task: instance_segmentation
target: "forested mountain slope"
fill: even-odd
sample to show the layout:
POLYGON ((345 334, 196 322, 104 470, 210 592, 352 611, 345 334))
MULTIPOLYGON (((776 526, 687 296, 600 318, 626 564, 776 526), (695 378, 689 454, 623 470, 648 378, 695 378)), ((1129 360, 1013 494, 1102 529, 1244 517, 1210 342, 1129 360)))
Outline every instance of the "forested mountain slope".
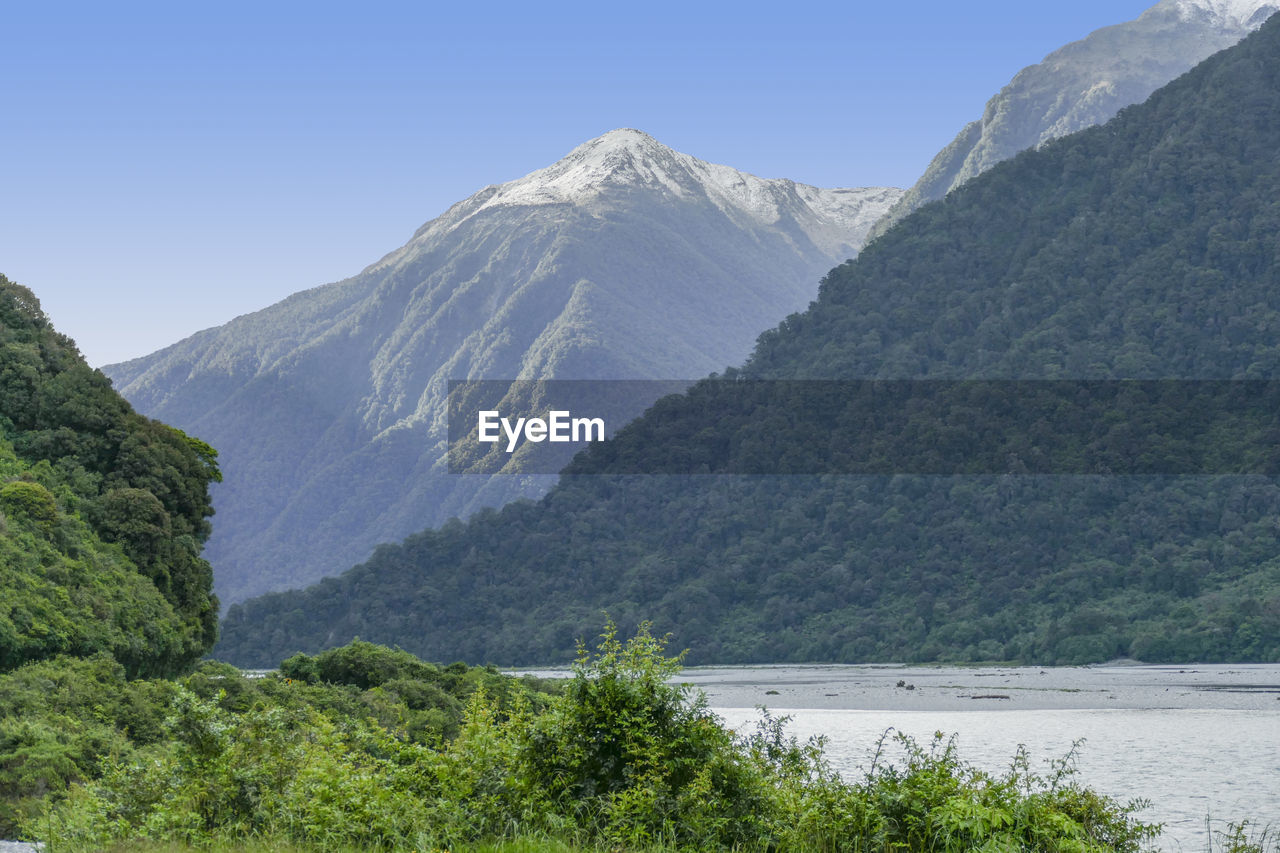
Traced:
POLYGON ((1124 107, 1145 100, 1151 93, 1217 51, 1233 45, 1280 8, 1274 0, 1162 0, 1133 21, 1103 28, 1048 55, 1041 63, 1025 68, 986 104, 982 118, 965 126, 951 143, 938 153, 923 175, 872 230, 874 237, 925 203, 943 198, 948 192, 1018 152, 1108 120, 1124 107))
POLYGON ((88 367, 71 340, 55 331, 31 291, 0 276, 0 670, 60 654, 85 655, 108 651, 133 675, 161 675, 180 671, 206 652, 216 637, 217 602, 211 593, 211 569, 199 554, 210 529, 208 484, 218 477, 214 451, 205 443, 135 413, 101 373, 88 367))
MULTIPOLYGON (((256 663, 361 638, 396 643, 428 657, 527 663, 566 659, 605 609, 624 623, 647 617, 702 662, 1004 659, 1067 663, 1129 655, 1148 660, 1280 660, 1280 484, 1270 477, 969 476, 622 476, 611 473, 610 458, 652 459, 654 471, 695 444, 724 454, 805 452, 812 436, 793 432, 786 407, 760 407, 750 423, 769 425, 770 445, 745 444, 726 429, 709 390, 719 378, 666 401, 604 445, 576 458, 570 475, 538 504, 519 503, 379 549, 368 563, 307 590, 263 597, 230 609, 217 653, 235 662, 256 663), (705 427, 696 437, 679 431, 692 412, 705 427)), ((1108 123, 1021 154, 912 215, 825 279, 816 303, 764 335, 738 378, 1280 378, 1280 17, 1108 123)))
MULTIPOLYGON (((555 477, 453 477, 445 466, 445 398, 448 379, 694 378, 743 360, 759 332, 811 301, 822 272, 859 251, 868 228, 901 193, 893 189, 821 189, 783 180, 765 180, 674 151, 637 130, 617 130, 587 142, 557 163, 513 182, 487 187, 422 227, 407 244, 351 279, 302 293, 140 359, 104 368, 119 390, 142 411, 205 437, 219 449, 226 482, 214 492, 220 522, 208 550, 223 601, 309 583, 367 558, 375 545, 518 496, 542 494, 555 477)), ((633 416, 652 400, 636 399, 633 416)))

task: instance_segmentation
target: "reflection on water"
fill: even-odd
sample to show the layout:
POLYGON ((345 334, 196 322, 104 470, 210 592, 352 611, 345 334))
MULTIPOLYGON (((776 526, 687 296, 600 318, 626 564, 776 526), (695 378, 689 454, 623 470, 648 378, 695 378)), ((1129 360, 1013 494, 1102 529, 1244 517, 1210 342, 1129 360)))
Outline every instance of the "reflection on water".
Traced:
MULTIPOLYGON (((855 779, 868 769, 879 737, 890 726, 926 744, 937 731, 957 734, 958 753, 971 764, 993 773, 1006 772, 1019 744, 1027 745, 1033 767, 1049 772, 1048 760, 1064 756, 1077 738, 1086 739, 1077 756, 1078 780, 1123 802, 1138 797, 1152 801, 1139 818, 1166 825, 1162 846, 1172 850, 1201 851, 1207 849, 1205 818, 1210 816, 1215 830, 1224 829, 1227 820, 1251 819, 1280 828, 1280 715, 1260 711, 1135 710, 997 711, 951 712, 824 710, 787 710, 792 719, 787 729, 801 739, 820 734, 828 737, 826 755, 846 779, 855 779)), ((720 708, 715 711, 734 729, 750 731, 757 716, 751 709, 720 708)))

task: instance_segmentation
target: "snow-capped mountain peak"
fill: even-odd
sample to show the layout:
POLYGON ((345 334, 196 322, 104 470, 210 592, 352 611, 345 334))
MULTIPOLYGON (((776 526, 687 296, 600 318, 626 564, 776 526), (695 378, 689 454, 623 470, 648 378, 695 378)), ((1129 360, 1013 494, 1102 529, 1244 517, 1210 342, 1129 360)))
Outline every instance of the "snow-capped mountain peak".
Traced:
POLYGON ((689 190, 684 179, 691 158, 677 153, 641 131, 627 128, 614 130, 581 144, 556 163, 498 187, 496 192, 485 205, 581 203, 596 195, 603 187, 642 186, 662 187, 676 195, 682 195, 689 190))
POLYGON ((1280 9, 1280 4, 1275 0, 1167 0, 1156 7, 1173 6, 1184 20, 1193 20, 1199 18, 1207 18, 1221 26, 1254 27, 1258 26, 1268 17, 1280 9))
MULTIPOLYGON (((216 540, 210 553, 220 568, 219 593, 226 602, 337 573, 366 558, 375 544, 547 487, 545 480, 525 476, 461 477, 447 473, 448 380, 462 378, 622 379, 699 376, 744 361, 759 333, 813 300, 820 276, 861 249, 868 229, 902 194, 896 189, 819 189, 784 180, 766 180, 678 153, 637 130, 616 130, 578 146, 554 164, 514 181, 484 188, 421 227, 409 242, 351 279, 310 290, 134 362, 108 369, 138 408, 195 431, 218 445, 229 488, 220 493, 219 523, 236 534, 216 540), (342 525, 314 524, 314 518, 348 518, 342 525)), ((636 391, 636 415, 653 400, 636 391)))
POLYGON ((612 153, 625 152, 635 155, 643 155, 666 152, 671 150, 648 134, 640 130, 632 128, 619 128, 605 133, 578 146, 569 156, 579 153, 585 154, 590 153, 605 155, 612 153))
POLYGON ((709 163, 670 148, 638 129, 620 128, 581 143, 556 163, 506 183, 488 186, 419 229, 410 243, 380 260, 374 267, 395 263, 482 214, 514 211, 524 207, 569 206, 595 215, 606 209, 634 209, 637 204, 671 203, 706 204, 718 209, 741 227, 774 227, 784 220, 797 223, 810 239, 834 257, 849 257, 860 249, 872 224, 900 197, 902 191, 890 187, 824 189, 784 179, 764 179, 728 166, 709 163))

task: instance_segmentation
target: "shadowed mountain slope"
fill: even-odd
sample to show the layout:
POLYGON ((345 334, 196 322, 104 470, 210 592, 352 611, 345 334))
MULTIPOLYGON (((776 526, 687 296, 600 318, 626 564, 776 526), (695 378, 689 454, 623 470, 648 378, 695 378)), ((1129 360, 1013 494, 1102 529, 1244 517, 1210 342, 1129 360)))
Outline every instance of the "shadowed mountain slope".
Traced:
POLYGON ((941 199, 950 191, 1016 153, 1106 121, 1124 107, 1141 102, 1155 90, 1215 52, 1235 44, 1280 8, 1276 0, 1162 0, 1135 20, 1099 30, 1050 54, 1039 64, 1025 68, 986 105, 982 118, 967 125, 946 148, 937 154, 921 178, 872 229, 872 239, 927 202, 941 199))

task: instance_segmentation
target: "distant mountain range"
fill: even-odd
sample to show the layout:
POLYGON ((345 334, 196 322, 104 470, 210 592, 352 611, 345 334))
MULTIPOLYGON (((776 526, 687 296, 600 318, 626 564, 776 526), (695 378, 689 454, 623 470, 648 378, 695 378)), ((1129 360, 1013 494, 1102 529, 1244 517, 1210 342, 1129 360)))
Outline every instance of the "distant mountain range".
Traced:
MULTIPOLYGON (((311 290, 145 357, 103 369, 139 409, 203 436, 220 449, 227 480, 214 494, 220 514, 206 553, 216 566, 217 589, 224 601, 308 583, 364 559, 376 544, 478 509, 544 493, 556 478, 515 472, 494 478, 449 476, 445 464, 444 382, 462 378, 691 378, 741 361, 758 331, 808 303, 823 269, 850 256, 905 214, 1023 149, 1102 120, 1256 27, 1274 6, 1262 0, 1164 0, 1135 21, 1100 30, 1021 72, 936 159, 920 182, 905 194, 893 189, 824 190, 780 180, 767 181, 673 151, 637 130, 617 130, 580 146, 558 163, 516 181, 486 188, 422 227, 409 243, 351 279, 311 290)), ((634 415, 652 401, 636 399, 634 415)))
MULTIPOLYGON (((723 408, 717 389, 753 380, 990 378, 995 379, 1237 379, 1280 376, 1280 17, 1111 120, 1000 164, 935 203, 921 208, 826 277, 814 304, 763 335, 746 365, 663 401, 607 442, 579 455, 558 485, 538 503, 520 502, 380 548, 367 563, 305 590, 271 594, 230 608, 216 654, 239 664, 268 665, 297 650, 313 651, 360 638, 395 644, 431 659, 533 664, 572 659, 575 640, 594 635, 607 611, 624 629, 646 618, 700 662, 1003 660, 1075 664, 1126 656, 1153 661, 1280 660, 1280 483, 1272 477, 1025 476, 1016 462, 982 476, 660 475, 670 459, 694 459, 708 472, 751 469, 751 459, 794 460, 799 471, 826 450, 860 442, 856 416, 818 431, 790 405, 763 400, 747 414, 723 408)), ((1006 419, 1033 451, 1045 423, 1014 411, 1006 419)), ((1131 458, 1150 449, 1125 437, 1131 420, 1119 419, 1109 433, 1131 458)), ((902 431, 939 435, 928 409, 902 431)))
MULTIPOLYGON (((516 497, 542 494, 554 476, 456 477, 444 465, 446 382, 451 379, 695 378, 743 360, 758 334, 814 298, 821 273, 859 251, 869 228, 901 195, 892 188, 823 189, 778 179, 766 180, 674 151, 641 132, 623 128, 589 141, 555 164, 515 181, 485 188, 420 228, 409 242, 352 278, 304 292, 142 358, 104 368, 120 392, 141 410, 200 436, 218 448, 225 481, 215 492, 217 522, 207 550, 223 602, 316 581, 366 558, 377 544, 516 497)), ((636 399, 635 415, 652 400, 636 399)))
POLYGON ((950 191, 1007 158, 1048 141, 1109 120, 1122 108, 1143 101, 1155 90, 1214 53, 1238 42, 1280 8, 1277 0, 1162 0, 1135 20, 1103 28, 1048 55, 1041 63, 1023 69, 987 103, 982 118, 966 125, 949 145, 936 155, 924 174, 872 230, 873 239, 922 204, 943 198, 950 191))

